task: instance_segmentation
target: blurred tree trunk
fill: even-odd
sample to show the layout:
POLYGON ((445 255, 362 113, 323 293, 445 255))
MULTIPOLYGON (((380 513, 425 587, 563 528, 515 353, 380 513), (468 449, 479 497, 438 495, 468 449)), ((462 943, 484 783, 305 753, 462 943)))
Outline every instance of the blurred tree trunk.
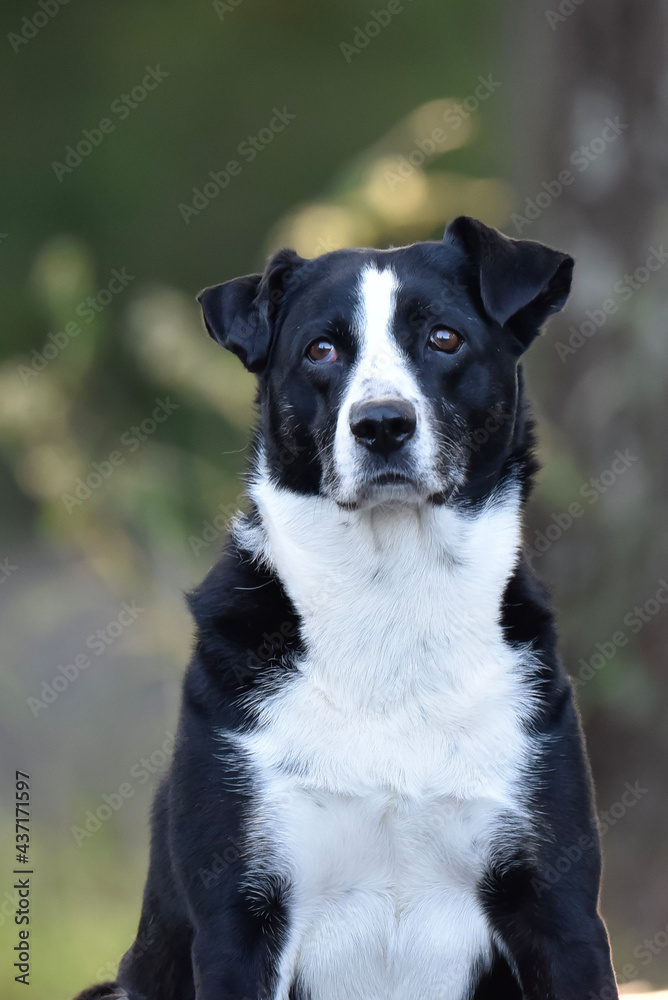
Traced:
POLYGON ((583 713, 601 811, 620 801, 626 780, 649 791, 608 829, 603 842, 606 865, 603 905, 613 936, 616 968, 633 963, 639 978, 668 984, 668 948, 645 968, 632 951, 645 939, 665 930, 668 918, 668 673, 666 668, 668 608, 654 597, 668 577, 668 406, 667 261, 662 260, 662 240, 668 250, 668 8, 659 0, 552 0, 545 4, 519 0, 508 11, 506 95, 513 161, 510 167, 519 193, 517 215, 507 228, 509 235, 543 240, 575 254, 576 281, 568 311, 556 319, 529 359, 529 382, 538 405, 543 455, 548 464, 526 534, 531 543, 552 524, 551 536, 561 535, 533 565, 556 592, 565 662, 570 672, 587 678, 576 690, 583 713), (613 471, 617 451, 627 453, 627 467, 621 475, 613 471), (570 526, 564 513, 573 501, 583 509, 570 526))

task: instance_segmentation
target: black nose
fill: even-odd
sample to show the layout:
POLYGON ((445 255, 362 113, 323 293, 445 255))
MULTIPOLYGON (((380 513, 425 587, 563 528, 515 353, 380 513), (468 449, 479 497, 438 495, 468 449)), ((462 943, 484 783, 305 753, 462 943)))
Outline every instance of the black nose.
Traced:
POLYGON ((353 404, 350 410, 349 421, 351 430, 358 442, 364 445, 370 450, 386 456, 398 449, 413 436, 416 428, 416 413, 412 404, 402 399, 389 398, 353 404))

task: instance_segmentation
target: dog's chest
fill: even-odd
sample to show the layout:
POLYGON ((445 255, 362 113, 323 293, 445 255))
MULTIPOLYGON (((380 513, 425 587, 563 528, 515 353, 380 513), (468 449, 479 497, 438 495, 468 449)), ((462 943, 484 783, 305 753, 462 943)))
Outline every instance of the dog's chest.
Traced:
MULTIPOLYGON (((259 705, 258 726, 240 742, 255 777, 256 801, 249 817, 250 883, 280 874, 289 886, 289 927, 274 1000, 286 1000, 291 982, 301 982, 311 1000, 431 1000, 466 997, 474 977, 490 961, 491 939, 477 893, 478 883, 504 839, 507 847, 525 820, 522 774, 530 750, 523 722, 527 714, 527 691, 522 682, 520 655, 504 642, 490 594, 477 590, 477 627, 465 610, 472 586, 471 566, 426 550, 422 527, 408 522, 398 554, 364 545, 366 535, 359 537, 354 560, 342 567, 340 559, 351 550, 343 548, 329 564, 320 557, 319 587, 308 581, 310 565, 292 568, 279 558, 284 582, 304 621, 305 654, 289 681, 259 705)), ((488 565, 488 580, 499 568, 488 565)))
POLYGON ((250 820, 250 885, 280 875, 289 887, 289 928, 275 1000, 287 1000, 289 984, 301 981, 310 1000, 338 1000, 342 996, 364 1000, 464 1000, 474 979, 490 961, 492 939, 478 897, 478 884, 501 846, 511 851, 525 820, 520 781, 526 747, 515 720, 494 720, 492 702, 483 698, 459 717, 447 706, 423 703, 404 710, 343 718, 308 681, 297 681, 266 727, 245 742, 257 779, 257 798, 250 820), (480 727, 475 734, 470 727, 478 710, 480 727))

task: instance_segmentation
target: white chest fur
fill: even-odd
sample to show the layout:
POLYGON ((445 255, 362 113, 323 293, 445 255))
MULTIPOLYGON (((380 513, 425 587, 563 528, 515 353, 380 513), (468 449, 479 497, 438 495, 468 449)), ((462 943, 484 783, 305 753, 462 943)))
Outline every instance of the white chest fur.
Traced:
POLYGON ((461 515, 448 508, 388 507, 347 514, 323 499, 297 497, 264 481, 253 488, 264 528, 244 537, 275 568, 301 617, 305 654, 291 680, 260 704, 258 727, 239 741, 257 777, 258 803, 250 824, 256 861, 250 880, 280 872, 290 886, 290 926, 275 1000, 287 1000, 289 985, 297 976, 317 1000, 465 1000, 474 973, 490 961, 491 936, 475 890, 499 843, 504 828, 525 822, 526 764, 536 751, 523 724, 532 713, 532 697, 525 678, 530 655, 506 644, 498 620, 504 587, 516 562, 520 533, 517 497, 511 496, 476 515, 461 515))

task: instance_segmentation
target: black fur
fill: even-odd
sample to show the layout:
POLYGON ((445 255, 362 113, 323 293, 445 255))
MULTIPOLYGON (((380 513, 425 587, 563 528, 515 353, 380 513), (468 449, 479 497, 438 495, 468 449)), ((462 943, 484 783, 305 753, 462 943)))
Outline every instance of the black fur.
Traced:
MULTIPOLYGON (((402 278, 396 333, 436 408, 443 441, 463 440, 464 482, 450 488, 453 470, 443 458, 443 491, 427 501, 474 508, 506 481, 518 481, 526 501, 535 470, 533 430, 524 399, 520 357, 548 315, 562 307, 569 290, 572 260, 537 243, 510 240, 472 220, 458 219, 448 228, 444 241, 388 251, 346 250, 306 262, 288 250, 273 257, 263 275, 253 275, 205 290, 200 296, 208 332, 259 375, 259 434, 271 473, 284 487, 307 494, 334 488, 328 460, 343 380, 356 350, 350 332, 352 282, 363 262, 391 260, 402 278), (424 337, 435 323, 466 329, 469 339, 466 358, 423 363, 424 337), (344 365, 320 369, 304 364, 305 345, 323 333, 335 340, 344 365), (495 430, 483 430, 491 413, 495 430)), ((299 619, 278 578, 255 563, 236 541, 230 540, 221 560, 189 600, 199 637, 187 672, 173 765, 155 801, 150 867, 137 939, 121 963, 117 981, 80 994, 79 1000, 125 997, 134 1000, 254 1000, 270 999, 289 917, 289 886, 278 878, 258 892, 247 891, 244 817, 253 796, 252 778, 234 746, 219 739, 219 731, 241 732, 253 724, 253 710, 243 695, 280 685, 302 649, 299 619)), ((552 614, 544 590, 522 560, 506 588, 502 622, 508 642, 532 645, 540 665, 534 681, 542 706, 532 726, 552 740, 535 794, 536 837, 497 868, 484 873, 478 891, 497 939, 493 968, 481 975, 473 1000, 589 1000, 614 983, 606 932, 597 910, 600 858, 589 771, 570 686, 558 660, 552 614)), ((309 1000, 294 984, 290 1000, 309 1000)))
POLYGON ((127 994, 118 983, 109 981, 105 983, 99 984, 86 989, 78 994, 75 1000, 127 1000, 127 994))

